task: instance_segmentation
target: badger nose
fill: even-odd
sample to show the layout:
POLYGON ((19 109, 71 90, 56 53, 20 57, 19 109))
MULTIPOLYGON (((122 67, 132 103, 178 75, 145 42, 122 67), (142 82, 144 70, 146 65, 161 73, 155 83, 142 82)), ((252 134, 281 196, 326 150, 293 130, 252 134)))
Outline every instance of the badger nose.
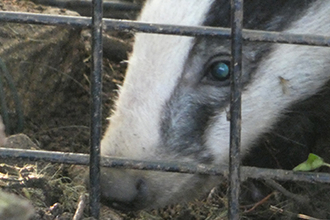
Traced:
POLYGON ((106 205, 116 209, 122 210, 129 211, 139 210, 144 208, 143 204, 147 204, 148 192, 148 188, 145 180, 141 178, 137 175, 136 171, 107 168, 101 168, 101 202, 106 205))

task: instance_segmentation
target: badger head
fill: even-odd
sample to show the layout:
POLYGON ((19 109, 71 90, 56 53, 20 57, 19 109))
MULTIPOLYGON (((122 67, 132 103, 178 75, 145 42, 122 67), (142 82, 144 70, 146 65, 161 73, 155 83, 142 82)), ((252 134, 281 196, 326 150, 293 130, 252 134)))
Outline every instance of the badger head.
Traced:
MULTIPOLYGON (((134 46, 123 86, 120 90, 115 111, 111 114, 110 123, 101 144, 101 155, 153 161, 172 161, 222 165, 227 164, 229 151, 229 127, 228 116, 230 89, 230 40, 211 37, 192 37, 137 33, 134 46)), ((243 55, 242 138, 242 151, 245 155, 253 144, 279 120, 289 106, 301 99, 311 96, 323 86, 330 76, 323 73, 326 67, 329 71, 329 49, 325 48, 288 45, 275 45, 264 43, 245 43, 243 55)), ((116 169, 101 168, 101 189, 103 202, 118 209, 131 210, 160 207, 177 201, 188 200, 203 193, 220 181, 219 177, 213 176, 116 169)), ((221 26, 229 26, 229 5, 228 1, 202 0, 153 0, 147 1, 139 21, 169 24, 196 26, 200 25, 221 26)), ((301 10, 308 5, 302 1, 294 1, 300 10, 299 16, 288 9, 286 1, 270 1, 278 5, 278 9, 268 9, 269 14, 258 12, 258 7, 265 4, 258 1, 245 1, 248 8, 246 22, 248 28, 264 28, 270 30, 283 30, 295 33, 305 33, 322 29, 329 21, 328 11, 330 4, 318 2, 311 6, 301 16, 301 10), (262 17, 266 21, 257 21, 262 17), (278 16, 273 16, 277 10, 278 16)))

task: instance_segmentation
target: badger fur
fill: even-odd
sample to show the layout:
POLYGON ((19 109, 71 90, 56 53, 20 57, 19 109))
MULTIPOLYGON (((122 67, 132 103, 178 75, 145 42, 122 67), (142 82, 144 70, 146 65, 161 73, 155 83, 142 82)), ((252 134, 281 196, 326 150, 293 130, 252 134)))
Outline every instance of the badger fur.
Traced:
MULTIPOLYGON (((227 114, 229 106, 230 84, 226 70, 230 61, 230 40, 212 37, 192 37, 137 33, 134 46, 123 86, 120 90, 115 110, 111 115, 110 124, 101 143, 101 155, 122 157, 132 159, 158 161, 165 160, 220 165, 227 164, 229 151, 229 125, 227 114)), ((329 84, 330 74, 330 47, 324 47, 252 42, 245 42, 243 48, 243 76, 241 150, 244 157, 242 164, 261 167, 273 167, 290 169, 305 159, 310 151, 324 155, 324 145, 330 132, 329 84)), ((118 209, 131 210, 154 208, 180 201, 186 201, 208 191, 220 181, 219 177, 212 176, 101 168, 101 189, 103 202, 118 209)), ((330 35, 330 1, 318 0, 245 0, 244 5, 244 28, 249 29, 287 32, 288 33, 330 35)), ((229 27, 230 17, 230 0, 148 0, 138 20, 145 22, 180 25, 229 27)))

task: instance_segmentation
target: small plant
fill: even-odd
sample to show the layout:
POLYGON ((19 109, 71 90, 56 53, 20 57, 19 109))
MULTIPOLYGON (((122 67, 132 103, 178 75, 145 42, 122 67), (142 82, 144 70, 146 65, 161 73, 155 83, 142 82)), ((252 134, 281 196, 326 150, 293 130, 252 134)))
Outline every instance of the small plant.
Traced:
POLYGON ((324 161, 322 158, 314 154, 310 153, 307 160, 304 162, 300 164, 293 169, 293 171, 310 171, 318 168, 322 166, 325 166, 330 167, 330 164, 325 162, 324 161))

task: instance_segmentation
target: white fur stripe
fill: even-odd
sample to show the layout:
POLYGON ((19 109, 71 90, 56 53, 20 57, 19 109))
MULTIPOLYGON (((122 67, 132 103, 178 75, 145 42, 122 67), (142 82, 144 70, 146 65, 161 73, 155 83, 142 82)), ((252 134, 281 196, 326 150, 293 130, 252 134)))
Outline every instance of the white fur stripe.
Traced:
MULTIPOLYGON (((162 110, 165 103, 169 98, 177 83, 182 73, 183 67, 192 46, 193 38, 187 37, 138 33, 136 37, 133 52, 129 62, 129 66, 123 87, 120 91, 119 99, 117 103, 117 108, 113 116, 111 116, 111 125, 106 132, 105 136, 102 141, 101 153, 104 155, 130 155, 131 158, 148 158, 153 155, 151 159, 157 159, 153 154, 159 141, 160 137, 159 133, 162 110)), ((178 24, 192 26, 201 25, 204 21, 205 16, 214 0, 149 0, 146 4, 141 16, 140 20, 146 22, 170 24, 178 24)))

